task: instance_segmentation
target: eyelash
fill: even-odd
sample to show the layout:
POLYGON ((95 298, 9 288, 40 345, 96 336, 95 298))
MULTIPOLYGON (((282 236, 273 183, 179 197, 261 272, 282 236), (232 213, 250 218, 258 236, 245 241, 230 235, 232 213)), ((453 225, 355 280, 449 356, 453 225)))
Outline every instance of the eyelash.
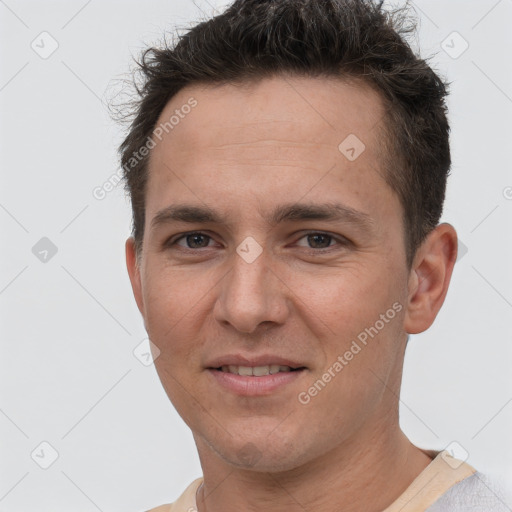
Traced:
MULTIPOLYGON (((338 242, 337 246, 347 246, 350 242, 346 238, 319 231, 311 231, 303 234, 298 240, 302 240, 302 239, 312 235, 321 235, 329 238, 333 241, 338 242)), ((210 240, 214 240, 212 236, 200 231, 194 231, 188 232, 182 234, 177 237, 170 239, 163 244, 167 249, 177 245, 177 242, 188 237, 188 236, 199 235, 209 238, 210 240)), ((330 251, 336 245, 329 245, 328 247, 317 249, 309 247, 305 249, 309 251, 309 252, 322 253, 330 251)), ((209 247, 195 248, 183 247, 179 246, 181 250, 197 252, 202 249, 209 249, 209 247)))

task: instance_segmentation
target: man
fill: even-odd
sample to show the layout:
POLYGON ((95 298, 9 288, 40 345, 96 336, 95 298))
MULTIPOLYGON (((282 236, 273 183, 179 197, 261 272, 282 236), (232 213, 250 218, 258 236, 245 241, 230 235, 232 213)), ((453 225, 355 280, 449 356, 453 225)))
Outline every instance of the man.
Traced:
POLYGON ((423 332, 432 324, 446 296, 457 252, 457 235, 451 224, 439 224, 450 162, 444 83, 402 38, 400 11, 393 14, 366 0, 237 0, 225 13, 193 28, 171 48, 147 50, 140 65, 145 78, 132 127, 121 147, 123 169, 133 208, 133 235, 126 242, 127 265, 135 297, 151 342, 156 368, 167 395, 193 433, 203 471, 174 504, 157 507, 154 511, 226 512, 238 510, 344 512, 468 510, 472 505, 489 510, 509 510, 474 468, 445 451, 422 449, 412 444, 399 427, 398 400, 407 335, 423 332))

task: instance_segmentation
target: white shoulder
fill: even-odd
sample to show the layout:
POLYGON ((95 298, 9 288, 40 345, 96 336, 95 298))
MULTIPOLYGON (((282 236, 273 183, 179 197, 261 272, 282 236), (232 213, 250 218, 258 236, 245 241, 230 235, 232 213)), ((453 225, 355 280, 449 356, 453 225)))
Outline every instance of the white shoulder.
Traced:
POLYGON ((432 505, 425 512, 465 512, 485 510, 487 512, 511 512, 511 507, 510 498, 502 487, 487 476, 477 471, 471 476, 466 478, 453 486, 432 505))

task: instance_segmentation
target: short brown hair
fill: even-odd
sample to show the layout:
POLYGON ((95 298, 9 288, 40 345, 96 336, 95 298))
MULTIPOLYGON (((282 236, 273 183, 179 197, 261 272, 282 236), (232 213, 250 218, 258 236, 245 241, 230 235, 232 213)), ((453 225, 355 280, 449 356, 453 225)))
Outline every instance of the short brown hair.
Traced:
POLYGON ((133 223, 132 230, 138 255, 142 247, 145 217, 145 200, 149 155, 135 161, 133 157, 151 136, 161 113, 168 101, 187 85, 232 83, 256 80, 285 73, 305 77, 321 76, 360 79, 380 92, 386 109, 382 133, 383 163, 386 181, 397 194, 403 207, 407 262, 410 267, 415 251, 428 234, 438 223, 442 213, 447 179, 451 163, 445 100, 448 85, 432 70, 425 60, 415 55, 404 36, 414 30, 413 24, 407 25, 407 7, 387 11, 371 0, 236 0, 225 12, 197 25, 178 37, 176 43, 160 48, 149 48, 144 51, 138 63, 144 82, 137 87, 138 98, 132 106, 133 121, 126 137, 119 148, 126 187, 132 201, 133 223))

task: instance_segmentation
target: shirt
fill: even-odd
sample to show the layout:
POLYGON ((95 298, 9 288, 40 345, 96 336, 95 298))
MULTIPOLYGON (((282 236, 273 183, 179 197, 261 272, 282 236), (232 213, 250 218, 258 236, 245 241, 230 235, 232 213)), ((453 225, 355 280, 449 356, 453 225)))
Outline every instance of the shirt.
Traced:
MULTIPOLYGON (((508 506, 503 491, 499 489, 484 475, 465 462, 455 458, 446 450, 442 451, 422 450, 433 460, 413 481, 405 491, 390 505, 382 512, 512 512, 512 507, 508 506)), ((196 499, 196 492, 203 480, 201 476, 191 483, 174 503, 162 505, 146 512, 197 512, 196 499)))

